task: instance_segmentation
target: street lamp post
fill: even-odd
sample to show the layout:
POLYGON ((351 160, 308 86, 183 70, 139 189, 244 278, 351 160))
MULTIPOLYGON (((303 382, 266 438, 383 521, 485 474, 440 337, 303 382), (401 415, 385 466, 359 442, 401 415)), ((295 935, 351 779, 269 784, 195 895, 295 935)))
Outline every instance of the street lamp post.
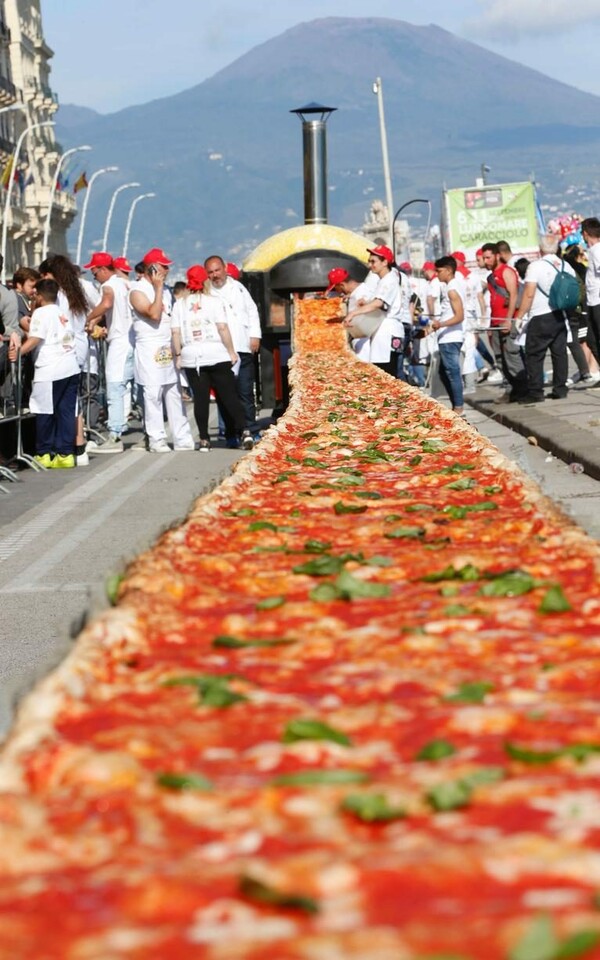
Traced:
POLYGON ((117 172, 119 168, 116 166, 108 166, 110 167, 101 168, 93 173, 88 183, 86 194, 83 205, 82 210, 78 236, 76 256, 76 263, 80 265, 84 230, 90 194, 94 181, 100 176, 109 172, 117 172))
POLYGON ((6 279, 6 261, 8 226, 8 216, 10 208, 10 203, 14 181, 14 171, 16 170, 19 159, 22 144, 26 136, 33 131, 42 127, 55 126, 54 121, 44 121, 28 125, 23 131, 18 140, 13 156, 11 172, 9 179, 4 207, 4 211, 2 228, 1 251, 3 260, 1 279, 3 284, 6 279))
POLYGON ((127 189, 140 186, 140 182, 131 182, 119 186, 114 192, 110 203, 105 225, 102 246, 102 250, 105 251, 108 249, 108 237, 114 209, 117 197, 119 193, 127 189))
POLYGON ((149 192, 138 196, 132 201, 127 219, 122 256, 126 259, 132 221, 135 209, 138 203, 142 200, 148 198, 153 198, 157 195, 153 192, 149 192))
POLYGON ((400 213, 409 206, 415 203, 424 203, 428 205, 431 215, 431 201, 426 199, 416 198, 405 203, 398 209, 394 215, 392 225, 392 230, 393 242, 391 248, 394 254, 394 261, 396 258, 395 235, 395 226, 400 213))
POLYGON ((51 216, 55 198, 61 169, 64 162, 68 157, 77 152, 88 151, 93 148, 89 145, 83 145, 65 151, 59 158, 55 172, 51 188, 45 226, 42 250, 42 260, 46 259, 48 252, 49 240, 51 225, 51 216))
POLYGON ((382 149, 384 178, 386 195, 386 203, 388 211, 389 233, 389 239, 388 244, 390 249, 394 250, 394 241, 392 221, 392 213, 394 209, 392 187, 390 170, 387 137, 385 121, 383 97, 382 80, 378 76, 373 84, 373 93, 378 97, 378 102, 381 142, 382 149))

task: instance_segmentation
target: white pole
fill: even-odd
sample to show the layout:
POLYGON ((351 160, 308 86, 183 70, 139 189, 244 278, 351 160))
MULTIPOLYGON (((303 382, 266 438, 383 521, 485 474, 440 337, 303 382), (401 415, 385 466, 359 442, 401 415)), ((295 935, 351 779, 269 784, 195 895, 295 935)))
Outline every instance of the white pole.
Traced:
POLYGON ((44 121, 28 125, 21 134, 19 138, 14 152, 4 207, 4 211, 2 229, 1 252, 3 260, 1 279, 3 284, 6 279, 6 256, 7 250, 8 216, 9 212, 15 173, 19 159, 22 144, 26 136, 33 131, 42 127, 51 126, 56 124, 52 121, 44 121))
POLYGON ((111 199, 105 225, 102 246, 102 251, 107 251, 108 247, 108 237, 114 209, 117 197, 120 192, 127 189, 140 186, 140 182, 130 182, 122 185, 115 190, 111 199))
POLYGON ((127 250, 128 246, 131 227, 134 212, 137 205, 140 201, 146 198, 152 198, 156 196, 152 191, 151 193, 147 193, 137 196, 133 201, 130 208, 126 226, 122 256, 125 258, 127 254, 127 250))
POLYGON ((106 173, 119 171, 117 166, 109 166, 95 171, 90 178, 86 190, 86 194, 83 205, 82 210, 78 236, 76 256, 75 264, 80 265, 84 230, 87 213, 88 204, 92 186, 95 180, 100 176, 106 173))
POLYGON ((386 203, 388 211, 389 233, 389 237, 388 244, 391 250, 395 252, 395 245, 394 241, 392 221, 394 214, 394 208, 388 148, 384 111, 382 81, 378 76, 373 85, 373 92, 377 95, 378 101, 380 130, 383 160, 383 167, 386 197, 386 203))
POLYGON ((55 198, 61 169, 64 162, 69 156, 77 152, 84 151, 88 151, 93 148, 89 145, 83 145, 78 147, 67 150, 59 158, 53 179, 50 194, 46 219, 45 226, 42 250, 42 260, 46 259, 48 252, 49 240, 51 225, 51 216, 55 198))

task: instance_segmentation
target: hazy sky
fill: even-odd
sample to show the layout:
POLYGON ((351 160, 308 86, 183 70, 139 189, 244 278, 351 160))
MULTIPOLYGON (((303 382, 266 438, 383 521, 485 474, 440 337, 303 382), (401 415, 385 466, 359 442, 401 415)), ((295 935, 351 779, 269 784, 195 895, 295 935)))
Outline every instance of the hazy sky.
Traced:
POLYGON ((204 0, 48 0, 41 0, 45 39, 55 52, 50 80, 61 102, 91 107, 103 113, 173 94, 202 82, 252 48, 299 23, 330 16, 359 18, 369 16, 405 20, 415 24, 434 23, 452 32, 581 89, 600 95, 600 70, 597 52, 600 48, 600 0, 426 0, 381 0, 371 9, 361 0, 224 0, 209 4, 204 0))

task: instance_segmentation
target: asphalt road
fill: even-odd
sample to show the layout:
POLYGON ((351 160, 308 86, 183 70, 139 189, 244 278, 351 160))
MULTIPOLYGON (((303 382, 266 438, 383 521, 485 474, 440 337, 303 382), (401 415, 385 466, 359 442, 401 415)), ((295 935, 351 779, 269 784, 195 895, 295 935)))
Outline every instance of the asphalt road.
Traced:
MULTIPOLYGON (((232 465, 242 453, 215 448, 210 454, 183 452, 160 455, 128 450, 123 454, 92 457, 90 466, 74 471, 23 472, 21 482, 9 485, 9 494, 0 494, 0 735, 7 729, 19 696, 63 657, 87 614, 106 605, 105 586, 108 575, 120 572, 128 560, 150 546, 164 530, 185 518, 194 500, 230 472, 232 465)), ((476 410, 469 409, 467 418, 540 485, 562 508, 592 536, 600 540, 600 483, 584 474, 574 475, 568 466, 476 410)))

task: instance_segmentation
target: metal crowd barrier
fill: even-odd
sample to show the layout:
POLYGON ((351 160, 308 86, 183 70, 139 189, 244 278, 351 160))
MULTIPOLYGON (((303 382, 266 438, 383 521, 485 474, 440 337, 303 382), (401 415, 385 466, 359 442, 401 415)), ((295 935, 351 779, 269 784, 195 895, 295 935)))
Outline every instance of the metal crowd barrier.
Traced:
MULTIPOLYGON (((9 361, 8 354, 9 336, 4 335, 1 339, 2 343, 2 363, 0 369, 0 428, 9 425, 16 425, 16 451, 13 460, 23 463, 37 471, 41 471, 45 469, 23 450, 23 440, 22 425, 24 419, 32 419, 33 416, 23 402, 23 369, 21 352, 18 348, 16 361, 9 361)), ((17 482, 19 478, 15 472, 6 465, 0 465, 0 477, 11 482, 17 482)), ((0 485, 0 490, 3 494, 9 492, 7 487, 0 485)))

